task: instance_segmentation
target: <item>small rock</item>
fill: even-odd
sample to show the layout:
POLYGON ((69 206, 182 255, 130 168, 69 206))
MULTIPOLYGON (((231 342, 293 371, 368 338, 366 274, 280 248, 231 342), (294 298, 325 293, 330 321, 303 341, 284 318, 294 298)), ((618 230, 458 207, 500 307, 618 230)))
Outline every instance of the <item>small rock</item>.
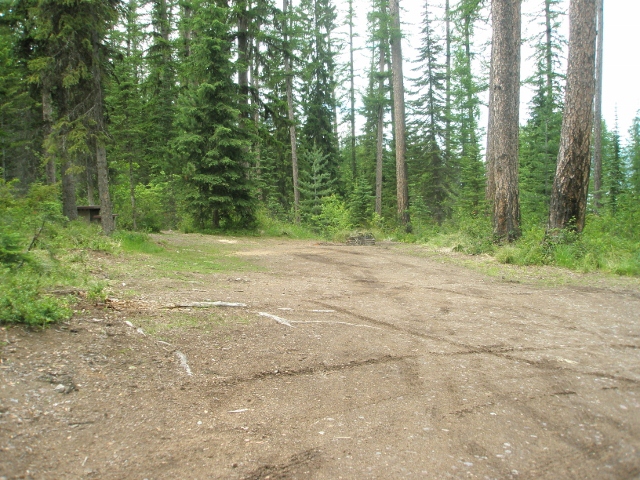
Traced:
POLYGON ((61 393, 65 393, 66 387, 64 384, 58 384, 54 389, 56 392, 61 393))

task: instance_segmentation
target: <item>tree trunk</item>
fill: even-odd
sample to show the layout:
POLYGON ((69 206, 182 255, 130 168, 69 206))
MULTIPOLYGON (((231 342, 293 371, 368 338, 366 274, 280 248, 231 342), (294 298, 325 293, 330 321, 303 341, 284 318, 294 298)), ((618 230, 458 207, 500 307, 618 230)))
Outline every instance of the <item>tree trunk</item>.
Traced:
POLYGON ((521 23, 521 0, 492 0, 492 24, 493 32, 491 60, 489 111, 487 154, 488 177, 487 195, 491 194, 489 201, 493 203, 493 232, 497 240, 510 242, 520 236, 519 218, 518 159, 519 111, 521 23))
POLYGON ((93 179, 93 175, 94 171, 92 163, 92 159, 90 155, 85 155, 85 172, 87 200, 88 205, 95 205, 95 196, 93 179))
POLYGON ((396 171, 397 189, 397 209, 398 219, 403 226, 409 227, 410 220, 409 215, 409 204, 406 157, 406 143, 405 108, 403 74, 403 64, 401 40, 402 36, 400 22, 399 0, 390 0, 391 32, 391 48, 393 83, 395 122, 396 171))
POLYGON ((66 138, 63 136, 61 140, 62 142, 61 148, 62 152, 63 162, 61 170, 62 182, 63 215, 67 217, 70 220, 76 220, 78 217, 76 199, 76 191, 75 176, 73 172, 73 163, 67 158, 66 143, 66 138))
MULTIPOLYGON (((546 79, 546 101, 549 106, 554 105, 553 75, 554 77, 553 66, 553 45, 551 17, 551 0, 545 0, 545 25, 546 29, 545 36, 545 57, 546 79)), ((544 150, 545 154, 544 163, 544 192, 545 196, 550 196, 550 184, 549 186, 550 169, 552 162, 550 151, 550 137, 551 133, 550 126, 550 116, 552 112, 550 108, 547 108, 543 119, 544 125, 544 150)))
POLYGON ((445 33, 446 37, 445 42, 446 43, 445 62, 446 75, 445 80, 445 119, 444 162, 447 168, 451 168, 452 132, 451 112, 452 108, 451 91, 451 67, 452 63, 451 46, 451 27, 450 25, 451 19, 450 0, 446 0, 445 5, 445 33))
POLYGON ((592 127, 595 80, 596 20, 597 15, 596 0, 571 0, 569 9, 570 27, 567 81, 559 153, 551 199, 548 229, 549 233, 553 233, 560 229, 571 228, 578 232, 583 230, 585 222, 590 164, 590 140, 592 127))
POLYGON ((381 39, 379 48, 380 52, 379 63, 378 96, 379 106, 378 104, 376 155, 376 182, 375 205, 375 211, 378 215, 382 216, 382 197, 383 175, 384 133, 384 76, 386 60, 385 55, 385 48, 381 39))
POLYGON ((107 158, 105 145, 103 139, 96 139, 96 150, 98 185, 100 204, 101 225, 104 233, 108 235, 112 233, 115 229, 115 224, 112 212, 109 190, 108 173, 107 158))
POLYGON ((285 51, 284 64, 285 62, 286 91, 291 149, 292 167, 292 177, 294 193, 294 219, 295 223, 300 223, 300 194, 298 182, 299 173, 298 171, 297 140, 293 100, 291 64, 287 33, 289 25, 289 21, 287 17, 289 8, 289 0, 283 0, 283 10, 285 18, 284 35, 285 51))
MULTIPOLYGON (((42 90, 42 102, 43 124, 43 131, 45 142, 51 134, 53 123, 53 106, 51 92, 45 81, 42 90)), ((55 159, 48 151, 48 149, 45 145, 43 156, 46 160, 45 167, 47 184, 52 185, 56 183, 56 168, 55 159)))
POLYGON ((594 189, 593 196, 593 208, 597 214, 601 208, 602 172, 602 93, 603 59, 603 0, 597 0, 597 36, 596 59, 596 81, 595 104, 594 135, 594 158, 593 165, 594 169, 593 178, 594 189))
POLYGON ((102 84, 102 77, 100 47, 96 32, 93 34, 93 42, 92 71, 94 86, 94 106, 93 110, 95 125, 96 167, 97 172, 101 222, 103 232, 108 235, 112 233, 115 229, 115 224, 112 209, 109 190, 108 168, 105 141, 105 132, 104 106, 102 84))
POLYGON ((137 231, 137 211, 136 207, 135 186, 134 178, 133 173, 133 161, 131 155, 129 158, 129 172, 128 170, 129 180, 130 200, 132 212, 132 227, 134 231, 137 231))
POLYGON ((247 4, 246 0, 240 0, 236 2, 238 11, 237 25, 238 31, 237 37, 238 57, 238 83, 240 91, 241 115, 245 118, 249 118, 249 52, 248 29, 248 19, 247 4))
POLYGON ((350 98, 351 132, 351 164, 352 176, 355 182, 357 174, 356 151, 356 136, 355 113, 355 85, 354 62, 354 35, 353 31, 354 23, 354 19, 353 0, 349 0, 349 37, 350 59, 350 98))

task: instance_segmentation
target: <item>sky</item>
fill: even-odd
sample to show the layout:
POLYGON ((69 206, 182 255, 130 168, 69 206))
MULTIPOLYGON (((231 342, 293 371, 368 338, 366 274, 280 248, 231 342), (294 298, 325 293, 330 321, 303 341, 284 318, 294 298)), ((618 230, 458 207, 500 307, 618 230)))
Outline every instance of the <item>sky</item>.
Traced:
MULTIPOLYGON (((604 31, 603 116, 610 130, 615 126, 617 112, 619 130, 623 143, 633 120, 640 110, 640 27, 637 22, 640 17, 640 0, 604 0, 604 31)), ((400 0, 404 36, 403 43, 403 52, 405 59, 405 77, 412 76, 410 61, 416 57, 415 49, 421 44, 419 32, 424 0, 400 0)), ((368 52, 363 47, 367 36, 366 27, 366 16, 370 6, 370 0, 354 0, 356 15, 356 31, 359 37, 355 40, 361 48, 356 54, 355 62, 358 78, 357 84, 362 92, 366 85, 366 74, 370 61, 368 52)), ((545 0, 523 0, 523 37, 531 35, 539 28, 530 14, 541 10, 545 0)), ((521 73, 522 80, 532 73, 533 61, 528 58, 531 52, 523 42, 521 73)), ((480 21, 476 26, 477 44, 489 43, 491 35, 490 26, 480 21)), ((532 92, 524 85, 521 91, 521 123, 525 121, 528 115, 528 105, 532 92)), ((562 33, 568 38, 568 0, 564 0, 561 10, 567 12, 563 19, 562 33)), ((344 22, 347 1, 337 1, 339 16, 338 22, 344 22)), ((481 114, 480 125, 486 128, 486 111, 481 114)), ((442 3, 438 0, 430 0, 430 6, 442 3)), ((488 61, 490 53, 488 45, 484 56, 488 61)), ((487 19, 489 15, 488 8, 483 14, 487 19)), ((348 47, 343 52, 348 55, 348 47)), ((349 62, 346 56, 342 61, 349 62)))

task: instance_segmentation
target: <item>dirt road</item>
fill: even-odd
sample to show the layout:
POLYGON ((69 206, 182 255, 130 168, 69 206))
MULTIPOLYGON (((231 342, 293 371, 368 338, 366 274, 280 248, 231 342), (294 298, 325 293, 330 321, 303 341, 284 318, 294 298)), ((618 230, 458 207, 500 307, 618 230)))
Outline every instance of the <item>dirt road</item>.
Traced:
POLYGON ((420 253, 419 248, 388 245, 349 247, 297 241, 228 238, 167 234, 156 237, 167 248, 196 251, 204 243, 222 246, 252 267, 233 272, 195 273, 163 270, 151 260, 103 259, 101 269, 113 289, 110 308, 86 309, 65 325, 37 333, 15 328, 1 330, 0 478, 69 479, 227 479, 397 479, 408 478, 623 479, 640 478, 640 289, 636 280, 614 285, 595 277, 591 285, 544 286, 524 280, 516 282, 493 277, 420 253), (242 303, 247 306, 197 308, 176 306, 215 301, 242 303))

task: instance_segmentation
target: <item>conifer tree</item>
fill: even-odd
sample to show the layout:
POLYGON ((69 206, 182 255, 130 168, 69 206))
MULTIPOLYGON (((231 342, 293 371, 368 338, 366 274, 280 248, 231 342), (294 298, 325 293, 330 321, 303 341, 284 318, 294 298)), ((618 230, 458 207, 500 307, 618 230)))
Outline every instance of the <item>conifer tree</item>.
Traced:
POLYGON ((150 225, 139 225, 138 208, 136 200, 136 188, 139 183, 147 184, 151 179, 152 162, 146 155, 146 146, 144 140, 148 132, 154 129, 155 125, 150 124, 145 117, 144 97, 142 88, 143 52, 144 33, 140 21, 139 6, 136 0, 130 0, 123 8, 121 18, 121 28, 114 30, 111 35, 112 47, 120 56, 119 61, 114 66, 114 80, 110 83, 106 100, 109 113, 111 142, 109 146, 109 152, 115 168, 127 188, 115 190, 122 195, 116 195, 115 201, 120 218, 119 225, 137 230, 139 226, 149 228, 150 225))
POLYGON ((518 182, 518 155, 520 67, 521 21, 521 0, 493 0, 491 13, 493 34, 492 39, 489 108, 489 121, 487 133, 487 196, 493 208, 493 232, 496 239, 502 241, 512 241, 520 237, 520 212, 518 182))
POLYGON ((630 185, 633 193, 638 197, 640 197, 640 111, 633 120, 632 124, 629 131, 629 143, 627 147, 627 156, 630 167, 630 185))
POLYGON ((560 0, 545 0, 544 9, 540 17, 540 32, 533 37, 534 45, 535 73, 526 81, 534 88, 534 94, 529 105, 529 117, 521 132, 520 141, 520 193, 523 216, 530 216, 534 221, 544 219, 548 216, 548 208, 559 145, 562 115, 563 76, 560 72, 561 62, 560 54, 566 45, 566 39, 559 34, 561 12, 558 9, 560 0))
POLYGON ((446 68, 442 63, 443 49, 442 43, 434 28, 429 1, 425 1, 424 5, 421 48, 420 48, 416 66, 413 70, 418 74, 414 84, 419 95, 417 99, 411 103, 412 110, 411 137, 409 156, 409 167, 416 191, 430 208, 434 220, 438 223, 442 223, 449 213, 449 199, 451 178, 450 165, 446 164, 443 149, 445 144, 446 126, 445 94, 446 68))
POLYGON ((322 199, 331 195, 334 191, 335 178, 332 178, 328 167, 328 156, 322 152, 321 148, 314 148, 306 153, 306 163, 310 166, 303 174, 300 179, 301 201, 302 212, 308 219, 315 215, 320 214, 322 205, 322 199))
POLYGON ((405 106, 402 45, 402 36, 400 16, 399 0, 391 0, 389 5, 392 72, 393 100, 396 166, 397 219, 405 228, 410 229, 408 177, 406 158, 407 144, 405 106))
POLYGON ((595 69, 596 11, 596 0, 571 0, 569 9, 570 27, 567 80, 560 145, 550 204, 548 231, 552 234, 566 228, 581 232, 585 224, 590 165, 590 142, 593 123, 593 104, 595 85, 595 69))
POLYGON ((475 215, 479 213, 485 194, 485 174, 479 141, 478 119, 480 102, 478 93, 483 89, 473 72, 472 64, 475 53, 473 47, 473 35, 475 23, 478 19, 482 4, 481 0, 460 0, 455 9, 451 12, 455 29, 452 35, 451 106, 451 149, 453 167, 456 171, 455 208, 461 213, 475 215))
POLYGON ((617 118, 616 123, 612 132, 607 131, 606 125, 601 126, 604 142, 602 171, 603 175, 603 192, 605 196, 610 214, 614 217, 618 212, 621 197, 625 190, 626 178, 626 170, 622 156, 620 136, 618 127, 617 118))
POLYGON ((221 7, 204 1, 195 5, 193 20, 194 37, 190 56, 187 62, 188 73, 195 80, 180 96, 177 123, 179 133, 173 145, 176 149, 184 165, 182 174, 186 182, 191 188, 186 197, 192 213, 202 229, 209 226, 215 228, 231 224, 250 225, 254 218, 254 205, 246 169, 250 144, 245 129, 240 126, 241 112, 238 106, 238 86, 233 82, 234 70, 231 58, 232 53, 231 32, 233 19, 228 7, 221 7))
POLYGON ((317 148, 327 157, 327 167, 331 178, 338 178, 338 145, 334 130, 335 118, 335 80, 332 75, 335 70, 335 54, 331 46, 331 35, 335 28, 336 12, 331 0, 301 0, 299 24, 306 26, 306 31, 301 40, 300 60, 302 61, 302 69, 300 77, 300 97, 303 120, 301 132, 304 147, 307 151, 317 148))

